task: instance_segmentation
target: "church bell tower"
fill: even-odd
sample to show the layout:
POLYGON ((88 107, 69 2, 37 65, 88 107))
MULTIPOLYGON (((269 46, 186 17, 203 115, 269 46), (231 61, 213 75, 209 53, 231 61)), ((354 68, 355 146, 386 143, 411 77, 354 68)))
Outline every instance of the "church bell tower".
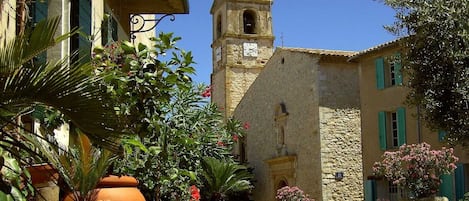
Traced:
POLYGON ((274 38, 272 28, 272 19, 271 14, 272 0, 214 0, 211 10, 213 29, 212 56, 213 68, 211 76, 212 92, 212 101, 225 111, 225 118, 231 116, 234 110, 246 92, 262 70, 265 65, 272 55, 274 38))

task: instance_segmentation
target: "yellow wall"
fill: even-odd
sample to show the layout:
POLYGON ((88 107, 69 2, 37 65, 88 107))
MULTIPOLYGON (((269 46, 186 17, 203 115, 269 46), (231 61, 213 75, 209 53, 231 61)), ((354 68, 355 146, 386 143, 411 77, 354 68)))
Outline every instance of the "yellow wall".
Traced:
POLYGON ((16 35, 15 33, 16 29, 15 27, 16 12, 15 7, 16 9, 16 0, 3 0, 3 2, 0 6, 1 11, 0 14, 0 45, 4 46, 6 41, 16 35))
MULTIPOLYGON (((425 127, 425 122, 421 120, 417 121, 417 111, 416 107, 407 106, 404 102, 409 91, 409 89, 404 86, 394 86, 378 90, 376 84, 376 80, 375 59, 379 57, 391 56, 400 51, 396 42, 383 48, 372 51, 359 57, 356 61, 359 65, 360 81, 361 117, 363 152, 363 171, 364 179, 372 175, 372 167, 374 163, 381 160, 381 156, 384 152, 380 147, 378 129, 378 112, 395 110, 399 107, 406 107, 406 144, 412 144, 422 142, 428 142, 435 150, 444 146, 449 147, 445 143, 439 142, 437 131, 432 131, 425 127)), ((461 148, 454 151, 460 159, 460 162, 467 163, 469 160, 467 153, 463 153, 461 148)), ((408 78, 404 72, 403 78, 404 80, 404 85, 408 82, 408 78)))

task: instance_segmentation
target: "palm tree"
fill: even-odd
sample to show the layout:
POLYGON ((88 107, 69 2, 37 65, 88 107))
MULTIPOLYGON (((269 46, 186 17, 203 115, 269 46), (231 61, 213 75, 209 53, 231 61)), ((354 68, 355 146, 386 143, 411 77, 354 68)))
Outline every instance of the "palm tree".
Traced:
MULTIPOLYGON (((17 36, 4 47, 0 48, 0 110, 2 127, 12 121, 13 117, 31 112, 32 108, 35 104, 42 104, 53 107, 67 116, 75 126, 79 128, 93 140, 110 147, 115 144, 116 134, 121 133, 115 128, 119 128, 116 116, 111 104, 106 102, 110 100, 98 85, 99 78, 90 76, 93 69, 90 63, 81 62, 69 63, 69 58, 60 59, 56 61, 50 61, 43 63, 35 63, 34 58, 60 42, 70 37, 74 32, 69 33, 53 38, 60 22, 60 17, 54 17, 38 23, 35 28, 17 36)), ((2 134, 6 133, 2 129, 2 134)))
POLYGON ((31 141, 45 156, 48 160, 57 170, 62 179, 65 183, 65 190, 69 189, 68 196, 68 200, 81 201, 95 201, 98 191, 95 189, 102 177, 106 174, 109 167, 116 157, 117 155, 108 150, 93 146, 87 136, 82 133, 78 128, 75 131, 70 133, 70 144, 67 152, 59 148, 46 143, 41 143, 41 141, 36 138, 32 138, 31 141))
POLYGON ((253 188, 250 181, 254 176, 249 172, 245 166, 239 165, 233 162, 227 161, 222 161, 211 157, 207 157, 202 160, 203 176, 204 186, 202 191, 205 195, 207 200, 208 199, 211 201, 222 201, 229 200, 229 196, 239 192, 248 191, 253 188))
MULTIPOLYGON (((70 37, 76 30, 57 37, 54 37, 60 22, 60 17, 53 17, 38 23, 34 29, 27 29, 6 43, 5 47, 0 47, 0 168, 11 170, 16 170, 15 165, 7 164, 9 155, 22 163, 19 150, 39 155, 34 149, 29 146, 28 139, 32 135, 42 137, 38 134, 27 132, 16 121, 20 116, 31 113, 36 105, 43 105, 57 109, 70 119, 71 123, 85 133, 95 143, 114 150, 118 148, 118 138, 122 133, 112 106, 99 84, 99 78, 91 77, 92 65, 88 63, 79 61, 69 62, 73 59, 67 58, 38 62, 35 58, 52 47, 70 37)), ((14 187, 19 187, 18 180, 11 177, 8 181, 0 180, 0 199, 3 196, 1 192, 18 195, 14 187)), ((23 172, 15 171, 17 176, 23 172)), ((2 171, 1 177, 6 176, 2 171)))

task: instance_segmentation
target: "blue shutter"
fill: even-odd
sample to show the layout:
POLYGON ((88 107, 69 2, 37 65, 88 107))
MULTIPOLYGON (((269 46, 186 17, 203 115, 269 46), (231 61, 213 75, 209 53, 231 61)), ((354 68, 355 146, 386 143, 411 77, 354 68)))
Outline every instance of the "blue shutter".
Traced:
POLYGON ((107 45, 111 42, 118 41, 118 26, 117 22, 111 14, 105 14, 109 16, 108 17, 104 19, 101 28, 102 42, 102 46, 106 46, 107 45))
POLYGON ((454 200, 453 197, 453 175, 449 174, 448 175, 444 175, 440 176, 440 178, 442 181, 442 183, 440 185, 440 196, 442 196, 446 197, 450 200, 454 200))
POLYGON ((465 183, 464 164, 459 163, 458 162, 457 167, 455 170, 455 185, 456 189, 455 190, 456 196, 456 200, 458 200, 464 198, 465 188, 466 184, 465 183))
POLYGON ((384 59, 382 58, 377 58, 375 61, 376 76, 376 80, 377 88, 378 89, 380 90, 385 88, 385 80, 384 63, 384 59))
POLYGON ((79 28, 83 35, 80 35, 79 39, 79 43, 80 53, 84 54, 79 56, 85 58, 84 60, 86 61, 90 60, 91 56, 91 42, 88 37, 91 35, 91 4, 90 0, 79 0, 78 7, 79 5, 79 28))
POLYGON ((400 146, 406 143, 406 120, 405 109, 404 107, 400 107, 397 109, 398 133, 398 140, 399 146, 400 146))
POLYGON ((442 130, 438 130, 438 138, 439 142, 441 142, 445 140, 446 132, 447 131, 442 130))
MULTIPOLYGON (((34 3, 33 14, 33 22, 34 26, 40 21, 41 21, 47 18, 48 14, 48 1, 46 0, 44 1, 37 1, 34 3)), ((37 62, 41 63, 45 63, 47 59, 47 51, 44 51, 35 58, 37 62)))
POLYGON ((33 22, 36 23, 46 18, 47 18, 48 14, 48 1, 36 1, 34 5, 33 18, 33 22))
POLYGON ((381 150, 386 150, 387 148, 387 141, 386 124, 386 112, 381 111, 381 112, 378 113, 378 125, 379 141, 381 150))
POLYGON ((111 34, 112 38, 114 41, 118 41, 118 25, 117 21, 113 18, 111 20, 111 34))
POLYGON ((374 180, 366 180, 365 183, 365 201, 375 201, 376 197, 376 184, 374 180))
POLYGON ((394 64, 395 76, 396 85, 401 85, 403 84, 402 67, 401 62, 401 58, 400 53, 396 53, 395 56, 394 64))

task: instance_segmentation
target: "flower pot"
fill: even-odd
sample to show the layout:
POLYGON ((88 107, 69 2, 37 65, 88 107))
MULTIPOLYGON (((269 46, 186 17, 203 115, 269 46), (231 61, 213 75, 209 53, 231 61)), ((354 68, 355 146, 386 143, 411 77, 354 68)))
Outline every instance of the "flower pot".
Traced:
POLYGON ((54 169, 50 164, 44 163, 45 164, 40 164, 34 165, 27 167, 27 169, 31 176, 33 186, 34 185, 36 185, 46 183, 50 181, 54 181, 55 182, 58 180, 59 176, 57 170, 54 169))
MULTIPOLYGON (((126 176, 117 176, 111 175, 102 178, 98 184, 95 191, 96 193, 90 201, 145 201, 144 197, 137 187, 138 181, 134 177, 126 176)), ((66 201, 74 201, 72 193, 70 194, 63 200, 66 201)))

